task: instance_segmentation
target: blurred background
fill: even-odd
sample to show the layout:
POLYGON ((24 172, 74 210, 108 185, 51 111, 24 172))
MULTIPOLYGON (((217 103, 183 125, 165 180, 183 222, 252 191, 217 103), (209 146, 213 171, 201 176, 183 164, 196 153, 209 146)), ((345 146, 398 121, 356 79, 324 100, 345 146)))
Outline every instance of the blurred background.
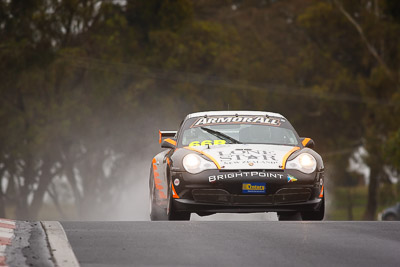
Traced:
MULTIPOLYGON (((187 113, 210 110, 257 110, 279 112, 288 118, 301 136, 313 138, 325 162, 328 206, 327 220, 376 220, 379 212, 400 200, 400 184, 398 178, 400 167, 400 0, 141 0, 121 1, 91 0, 0 0, 0 217, 35 220, 148 220, 148 179, 152 157, 161 150, 158 141, 158 130, 176 130, 187 113)), ((271 219, 274 215, 218 215, 207 219, 271 219)))

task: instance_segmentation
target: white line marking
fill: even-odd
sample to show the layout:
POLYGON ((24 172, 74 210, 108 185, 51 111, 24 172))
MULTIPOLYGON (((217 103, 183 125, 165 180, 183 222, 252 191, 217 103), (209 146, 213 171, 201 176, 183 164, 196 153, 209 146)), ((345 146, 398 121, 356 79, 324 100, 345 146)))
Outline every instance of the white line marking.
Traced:
POLYGON ((7 238, 13 239, 11 238, 15 235, 14 234, 13 232, 9 233, 11 232, 0 231, 0 237, 7 238))
POLYGON ((0 219, 0 223, 12 225, 16 226, 15 225, 15 221, 12 221, 0 219))
POLYGON ((1 256, 5 257, 6 255, 5 256, 5 251, 7 246, 5 245, 0 245, 0 256, 1 256))
POLYGON ((2 228, 0 228, 0 236, 2 232, 3 233, 13 233, 14 231, 14 229, 2 228))
POLYGON ((56 221, 41 221, 42 225, 46 233, 49 242, 50 248, 50 252, 52 253, 56 266, 61 267, 79 267, 79 264, 75 255, 71 247, 62 225, 56 221))

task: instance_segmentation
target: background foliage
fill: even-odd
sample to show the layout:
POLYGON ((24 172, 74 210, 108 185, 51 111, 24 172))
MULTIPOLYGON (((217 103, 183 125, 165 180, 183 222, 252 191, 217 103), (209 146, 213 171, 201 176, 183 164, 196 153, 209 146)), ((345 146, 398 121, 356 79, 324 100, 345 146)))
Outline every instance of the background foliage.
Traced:
POLYGON ((288 117, 301 135, 313 137, 317 144, 317 150, 325 158, 328 175, 328 189, 338 204, 331 207, 332 218, 339 213, 340 205, 347 209, 346 218, 353 219, 353 205, 361 205, 362 209, 358 218, 375 219, 379 206, 392 204, 400 196, 395 177, 400 169, 400 6, 397 0, 351 0, 347 1, 287 0, 149 0, 145 1, 65 0, 0 1, 0 217, 13 217, 21 219, 37 219, 49 203, 57 208, 59 216, 65 219, 107 219, 121 200, 122 193, 137 180, 146 180, 151 157, 158 152, 157 131, 160 127, 169 130, 176 128, 187 113, 203 110, 240 109, 277 111, 288 117), (371 175, 360 175, 364 170, 371 175))

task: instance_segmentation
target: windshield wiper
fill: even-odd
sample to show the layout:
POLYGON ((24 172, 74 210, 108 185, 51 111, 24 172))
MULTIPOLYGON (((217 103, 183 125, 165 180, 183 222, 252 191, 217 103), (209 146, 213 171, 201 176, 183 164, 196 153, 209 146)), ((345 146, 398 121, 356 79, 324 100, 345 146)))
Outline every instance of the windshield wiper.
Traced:
POLYGON ((241 142, 225 134, 218 131, 213 130, 208 128, 203 127, 199 127, 203 130, 215 136, 223 139, 226 140, 230 141, 232 143, 237 144, 241 144, 241 142))

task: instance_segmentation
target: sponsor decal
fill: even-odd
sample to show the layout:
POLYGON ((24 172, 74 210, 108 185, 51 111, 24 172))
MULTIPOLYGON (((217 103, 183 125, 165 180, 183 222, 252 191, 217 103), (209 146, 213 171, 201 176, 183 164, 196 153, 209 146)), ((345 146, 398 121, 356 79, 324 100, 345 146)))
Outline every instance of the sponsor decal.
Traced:
POLYGON ((198 146, 215 145, 221 145, 226 144, 226 140, 205 140, 201 142, 199 141, 194 141, 189 144, 189 147, 198 146))
POLYGON ((248 164, 252 163, 254 165, 255 163, 262 164, 278 164, 276 157, 276 153, 273 151, 260 150, 248 149, 237 149, 227 152, 223 151, 219 151, 218 154, 220 159, 225 165, 240 164, 248 164))
POLYGON ((190 128, 204 126, 212 125, 231 124, 254 124, 261 125, 280 126, 281 124, 281 119, 277 118, 258 116, 214 116, 212 117, 205 117, 197 119, 194 123, 190 128))
POLYGON ((293 176, 289 174, 288 173, 287 178, 288 183, 292 182, 296 182, 298 179, 293 176))
POLYGON ((285 176, 284 175, 280 173, 262 172, 254 171, 251 171, 247 172, 235 172, 222 174, 216 175, 212 175, 208 177, 210 183, 222 180, 240 178, 250 177, 257 178, 255 177, 262 178, 268 178, 281 179, 285 176))
POLYGON ((265 193, 266 191, 266 183, 243 183, 242 186, 242 192, 245 193, 265 193))

